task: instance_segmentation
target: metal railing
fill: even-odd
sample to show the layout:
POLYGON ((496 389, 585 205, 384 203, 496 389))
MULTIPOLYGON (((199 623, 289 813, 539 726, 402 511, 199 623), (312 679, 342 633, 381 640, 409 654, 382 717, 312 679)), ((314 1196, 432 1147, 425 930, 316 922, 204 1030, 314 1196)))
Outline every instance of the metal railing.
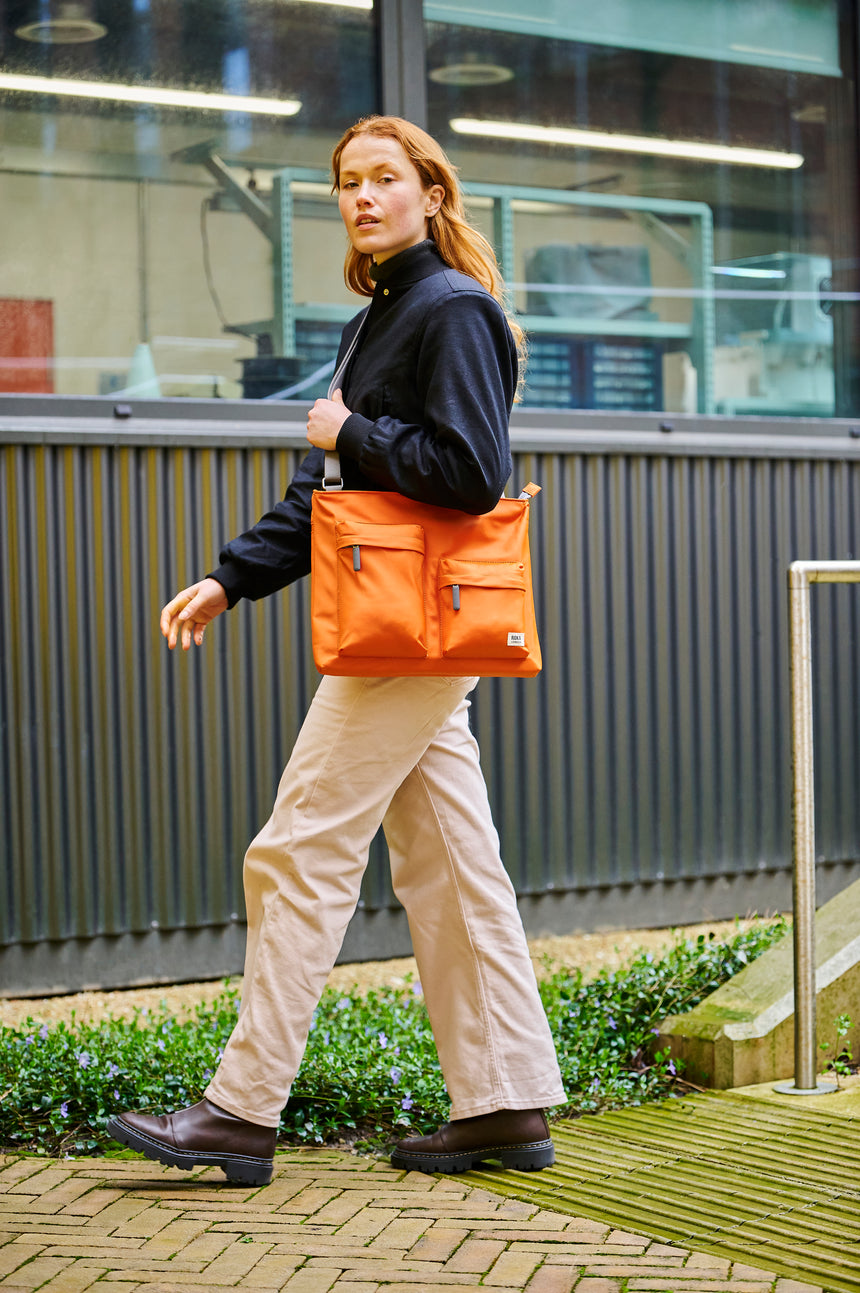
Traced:
POLYGON ((812 669, 812 647, 810 585, 814 583, 860 583, 860 561, 805 561, 794 561, 788 567, 788 591, 790 650, 792 780, 793 898, 795 1040, 795 1081, 776 1084, 775 1089, 785 1094, 812 1095, 835 1091, 837 1085, 817 1079, 815 920, 816 907, 812 669))

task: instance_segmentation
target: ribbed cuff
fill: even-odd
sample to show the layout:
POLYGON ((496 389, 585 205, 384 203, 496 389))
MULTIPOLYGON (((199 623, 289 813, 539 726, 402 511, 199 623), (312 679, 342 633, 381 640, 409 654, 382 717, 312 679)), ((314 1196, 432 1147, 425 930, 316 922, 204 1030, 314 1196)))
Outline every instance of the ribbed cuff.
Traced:
POLYGON ((239 570, 231 563, 225 563, 205 577, 214 579, 221 584, 225 591, 228 601, 228 608, 232 609, 241 597, 239 570))
POLYGON ((338 433, 336 445, 337 451, 346 455, 356 461, 360 459, 365 444, 373 429, 373 422, 359 414, 352 413, 343 423, 338 433))

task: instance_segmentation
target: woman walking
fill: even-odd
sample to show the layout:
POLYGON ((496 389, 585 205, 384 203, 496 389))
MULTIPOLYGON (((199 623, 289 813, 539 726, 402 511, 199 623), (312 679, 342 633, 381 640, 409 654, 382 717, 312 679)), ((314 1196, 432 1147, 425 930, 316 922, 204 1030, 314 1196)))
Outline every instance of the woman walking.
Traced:
MULTIPOLYGON (((404 907, 451 1107, 451 1120, 431 1136, 400 1141, 391 1156, 395 1167, 457 1172, 490 1157, 517 1169, 543 1168, 555 1158, 543 1109, 565 1101, 560 1073, 511 885, 502 864, 467 708, 476 678, 322 678, 282 778, 271 817, 246 853, 244 873, 248 934, 239 1018, 203 1100, 191 1108, 160 1116, 123 1112, 108 1123, 113 1137, 151 1157, 181 1167, 216 1163, 232 1181, 269 1182, 279 1120, 304 1052, 312 1016, 355 908, 371 840, 382 823, 388 843, 394 891, 404 907)), ((344 275, 351 290, 373 299, 344 329, 332 398, 317 400, 308 417, 309 452, 280 503, 221 551, 219 568, 175 597, 162 611, 161 628, 169 647, 201 645, 207 624, 241 599, 266 596, 309 573, 311 496, 324 475, 324 453, 338 452, 345 488, 393 490, 415 500, 479 514, 495 507, 511 471, 508 423, 517 383, 517 327, 505 315, 493 249, 465 220, 453 166, 431 136, 398 117, 370 117, 348 130, 332 154, 335 189, 350 242, 344 275)))

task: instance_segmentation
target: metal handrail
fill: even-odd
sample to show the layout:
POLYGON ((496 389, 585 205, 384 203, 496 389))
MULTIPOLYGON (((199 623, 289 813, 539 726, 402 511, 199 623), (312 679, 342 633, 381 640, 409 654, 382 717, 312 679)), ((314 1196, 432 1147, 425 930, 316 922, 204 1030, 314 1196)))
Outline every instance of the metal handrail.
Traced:
POLYGON ((812 666, 810 587, 812 583, 860 583, 860 561, 807 561, 793 561, 788 568, 790 651, 792 773, 793 904, 795 1041, 795 1081, 776 1084, 777 1092, 807 1096, 836 1091, 836 1084, 817 1080, 815 924, 815 849, 812 666))

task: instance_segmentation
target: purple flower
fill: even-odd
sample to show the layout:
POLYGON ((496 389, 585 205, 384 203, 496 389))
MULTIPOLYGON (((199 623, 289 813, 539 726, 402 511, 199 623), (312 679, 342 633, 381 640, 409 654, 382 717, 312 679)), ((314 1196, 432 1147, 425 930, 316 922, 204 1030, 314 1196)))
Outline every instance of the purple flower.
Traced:
POLYGON ((107 1076, 109 1079, 115 1076, 120 1071, 119 1067, 112 1062, 109 1062, 107 1076))
POLYGON ((165 1041, 159 1038, 156 1042, 156 1047, 161 1051, 165 1051, 165 1041))
POLYGON ((39 1031, 39 1036, 42 1040, 46 1040, 49 1034, 48 1024, 44 1023, 43 1024, 39 1031))
POLYGON ((668 1072, 674 1077, 677 1073, 676 1067, 673 1060, 670 1059, 667 1066, 668 1072))
POLYGON ((607 1024, 610 1029, 617 1030, 618 1025, 614 1018, 611 1015, 607 1017, 607 1024))
POLYGON ((60 1115, 63 1119, 68 1117, 68 1103, 64 1101, 60 1107, 60 1115))
POLYGON ((30 1046, 34 1044, 35 1039, 33 1035, 29 1035, 24 1039, 25 1045, 30 1046))
POLYGON ((83 1051, 78 1054, 78 1061, 81 1068, 86 1069, 91 1065, 93 1061, 91 1056, 85 1051, 83 1051))
POLYGON ((381 1048, 386 1048, 388 1044, 388 1038, 384 1032, 380 1032, 378 1036, 378 1043, 381 1048))
POLYGON ((408 1093, 401 1101, 401 1108, 406 1111, 410 1110, 414 1106, 414 1102, 408 1093))
POLYGON ((118 1090, 119 1089, 114 1089, 113 1096, 115 1100, 119 1101, 120 1099, 120 1094, 118 1090))
POLYGON ((420 981, 416 981, 413 985, 412 989, 413 995, 418 996, 422 995, 423 993, 422 987, 420 981))
POLYGON ((390 1071, 390 1076, 393 1083, 397 1084, 402 1076, 402 1070, 396 1067, 392 1067, 390 1071))

